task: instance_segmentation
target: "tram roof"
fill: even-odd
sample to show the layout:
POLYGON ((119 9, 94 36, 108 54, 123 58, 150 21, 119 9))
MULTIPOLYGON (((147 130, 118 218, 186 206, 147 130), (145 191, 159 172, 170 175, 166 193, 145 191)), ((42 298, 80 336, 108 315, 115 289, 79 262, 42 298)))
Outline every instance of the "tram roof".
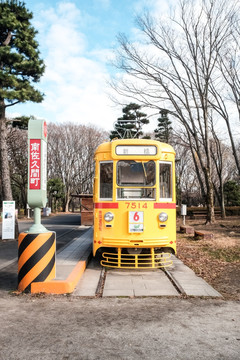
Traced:
POLYGON ((154 145, 158 148, 160 148, 161 152, 166 153, 170 153, 175 155, 175 152, 172 146, 166 143, 160 142, 156 140, 146 139, 118 139, 114 140, 110 141, 112 142, 107 142, 100 144, 96 150, 96 154, 98 153, 102 153, 111 152, 113 143, 115 145, 113 146, 122 145, 154 145))

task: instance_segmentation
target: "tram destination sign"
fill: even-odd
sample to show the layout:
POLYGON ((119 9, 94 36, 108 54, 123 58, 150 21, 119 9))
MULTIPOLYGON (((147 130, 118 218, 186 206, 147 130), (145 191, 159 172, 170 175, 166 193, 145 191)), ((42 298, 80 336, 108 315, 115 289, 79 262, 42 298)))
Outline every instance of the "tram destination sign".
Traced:
POLYGON ((157 154, 157 147, 154 145, 117 145, 116 148, 116 155, 136 155, 136 156, 140 155, 147 156, 151 155, 153 156, 157 154))

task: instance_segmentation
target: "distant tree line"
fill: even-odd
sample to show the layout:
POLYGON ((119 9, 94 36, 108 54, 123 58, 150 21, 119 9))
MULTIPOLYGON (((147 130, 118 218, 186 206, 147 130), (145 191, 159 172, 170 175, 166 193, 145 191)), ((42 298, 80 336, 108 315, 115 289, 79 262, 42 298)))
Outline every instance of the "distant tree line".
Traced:
MULTIPOLYGON (((89 126, 67 123, 59 125, 49 123, 48 127, 48 205, 54 210, 58 208, 68 212, 70 204, 73 200, 71 194, 92 193, 93 189, 94 165, 93 155, 98 145, 107 139, 107 134, 103 131, 98 129, 93 126, 89 126)), ((27 202, 28 162, 27 133, 27 128, 23 128, 22 122, 18 122, 16 126, 12 127, 12 121, 8 121, 7 136, 8 159, 10 171, 11 185, 13 196, 18 208, 26 209, 27 202)), ((0 201, 3 200, 1 191, 0 201)))
MULTIPOLYGON (((68 211, 75 202, 71 195, 78 195, 82 193, 92 193, 93 189, 94 167, 94 153, 98 145, 108 139, 109 133, 95 127, 68 123, 59 125, 51 123, 48 126, 48 205, 53 211, 58 210, 68 211)), ((183 134, 176 134, 172 127, 172 123, 168 115, 161 113, 158 119, 157 128, 150 134, 152 139, 160 140, 171 144, 176 152, 176 169, 177 199, 179 206, 182 202, 192 206, 206 205, 206 200, 201 192, 189 144, 183 141, 183 134)), ((7 143, 12 192, 18 208, 26 209, 27 201, 27 166, 28 162, 27 139, 27 128, 26 117, 17 120, 9 121, 7 128, 7 143)), ((214 205, 221 206, 220 182, 223 182, 223 190, 224 204, 228 206, 240 206, 240 187, 235 163, 230 144, 228 146, 222 142, 218 142, 221 148, 223 171, 219 174, 216 161, 216 145, 213 140, 211 143, 213 167, 214 205)), ((146 134, 142 131, 142 138, 146 134)))
MULTIPOLYGON (((104 131, 91 126, 80 125, 71 123, 60 124, 62 125, 49 124, 48 129, 49 133, 48 142, 48 178, 59 182, 59 179, 63 185, 61 192, 63 195, 63 210, 67 211, 69 210, 70 202, 73 201, 71 196, 72 194, 93 193, 94 165, 94 153, 98 145, 107 140, 108 134, 104 131)), ((52 190, 51 197, 54 197, 54 192, 52 190)))

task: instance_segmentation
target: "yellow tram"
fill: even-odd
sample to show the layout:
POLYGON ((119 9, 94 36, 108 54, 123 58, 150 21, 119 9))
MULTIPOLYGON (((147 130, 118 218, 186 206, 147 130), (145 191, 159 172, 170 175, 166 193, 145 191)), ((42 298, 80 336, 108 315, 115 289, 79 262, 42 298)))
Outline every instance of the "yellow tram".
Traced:
POLYGON ((137 139, 123 139, 101 144, 95 152, 94 204, 94 222, 93 255, 100 251, 102 255, 102 266, 122 268, 157 268, 171 265, 171 253, 176 253, 176 205, 175 182, 175 152, 170 145, 153 140, 137 139))

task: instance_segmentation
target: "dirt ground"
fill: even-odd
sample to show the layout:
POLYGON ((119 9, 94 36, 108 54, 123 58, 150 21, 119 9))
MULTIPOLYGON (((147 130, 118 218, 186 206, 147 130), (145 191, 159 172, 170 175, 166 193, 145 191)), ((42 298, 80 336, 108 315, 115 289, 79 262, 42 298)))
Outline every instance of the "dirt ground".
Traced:
MULTIPOLYGON (((158 359, 171 360, 239 360, 240 343, 239 260, 239 246, 240 232, 239 219, 234 218, 225 220, 218 220, 214 226, 207 229, 214 232, 214 239, 210 241, 201 240, 195 241, 192 237, 184 235, 178 233, 178 256, 198 274, 205 278, 211 285, 224 295, 224 299, 178 298, 170 297, 116 298, 82 298, 67 296, 57 296, 8 293, 0 290, 0 360, 119 360, 158 359)), ((202 220, 187 222, 196 228, 205 229, 202 220)))
POLYGON ((240 323, 239 318, 240 302, 209 299, 190 298, 186 299, 176 298, 108 298, 88 299, 63 296, 52 296, 40 297, 26 295, 0 297, 0 360, 127 360, 149 359, 180 360, 239 360, 240 340, 239 329, 240 323))
MULTIPOLYGON (((194 237, 178 232, 177 236, 178 252, 178 257, 187 265, 194 270, 196 274, 202 277, 218 291, 223 295, 226 300, 240 300, 240 221, 239 217, 228 217, 225 219, 216 219, 216 223, 211 225, 204 225, 204 219, 191 220, 187 219, 186 224, 193 227, 196 229, 206 230, 213 233, 213 239, 209 240, 194 240, 194 237)), ((182 220, 178 219, 178 228, 180 225, 182 220)))

